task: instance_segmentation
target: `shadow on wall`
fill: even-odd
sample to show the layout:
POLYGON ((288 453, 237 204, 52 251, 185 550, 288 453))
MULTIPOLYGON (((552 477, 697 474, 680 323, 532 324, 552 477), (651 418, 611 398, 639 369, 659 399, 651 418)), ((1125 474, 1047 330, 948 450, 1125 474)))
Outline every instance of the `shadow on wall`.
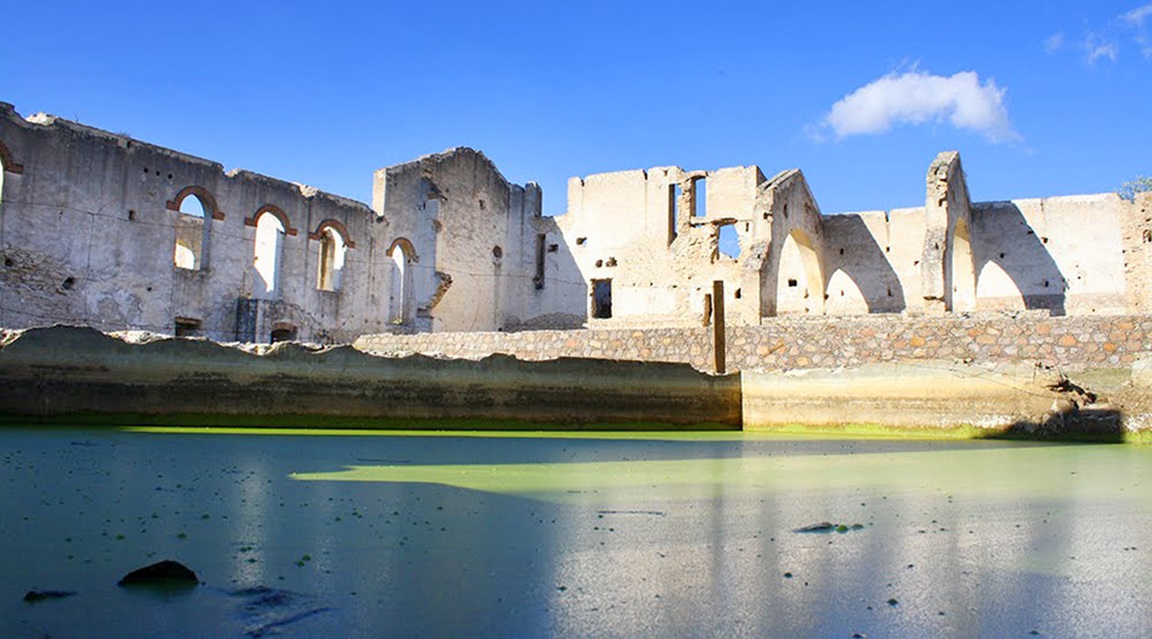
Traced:
POLYGON ((584 328, 592 311, 592 293, 591 282, 585 280, 568 243, 552 217, 544 216, 533 221, 534 240, 525 242, 524 246, 532 254, 524 254, 525 266, 531 266, 532 278, 511 276, 507 278, 507 284, 521 289, 508 298, 522 300, 519 308, 505 310, 500 330, 510 332, 533 330, 574 330, 584 328))
MULTIPOLYGON (((907 306, 902 285, 885 252, 859 215, 836 215, 825 218, 824 225, 827 246, 829 251, 844 251, 843 255, 833 255, 829 261, 857 286, 867 306, 868 313, 897 313, 905 310, 907 306)), ((834 291, 828 289, 828 296, 836 295, 834 291)))
POLYGON ((1017 421, 1006 428, 992 430, 979 438, 983 439, 1024 440, 1049 439, 1063 441, 1093 443, 1126 443, 1126 432, 1120 411, 1112 408, 1100 408, 1086 407, 1066 413, 1052 413, 1041 420, 1017 421))
MULTIPOLYGON (((1011 202, 999 202, 994 204, 973 206, 971 213, 972 221, 974 273, 984 273, 986 264, 992 263, 999 267, 1015 286, 1026 310, 1049 310, 1052 316, 1065 316, 1066 279, 1045 245, 1047 238, 1038 236, 1016 204, 1011 202)), ((978 280, 977 289, 982 289, 978 280)))

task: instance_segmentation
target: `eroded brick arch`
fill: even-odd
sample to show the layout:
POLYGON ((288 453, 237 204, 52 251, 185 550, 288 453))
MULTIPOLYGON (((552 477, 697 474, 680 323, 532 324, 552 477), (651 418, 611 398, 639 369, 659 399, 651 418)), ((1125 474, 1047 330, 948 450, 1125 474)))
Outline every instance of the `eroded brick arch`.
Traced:
POLYGON ((265 204, 256 211, 251 217, 245 218, 245 225, 254 228, 257 226, 257 222, 261 215, 266 214, 271 214, 279 220, 285 229, 285 235, 290 236, 297 236, 298 230, 291 226, 289 218, 281 208, 271 204, 265 204))
POLYGON ((18 175, 24 173, 24 168, 22 164, 16 163, 10 151, 1 139, 0 142, 0 164, 2 164, 3 170, 18 175))
POLYGON ((356 244, 351 238, 344 224, 337 220, 329 218, 322 221, 318 226, 315 231, 308 236, 310 240, 321 240, 325 229, 331 228, 337 232, 341 237, 346 247, 351 249, 356 248, 356 244))
POLYGON ((188 196, 193 195, 197 197, 207 210, 213 220, 225 220, 224 212, 220 210, 216 201, 211 192, 200 186, 192 185, 184 188, 171 200, 166 203, 166 209, 173 211, 179 211, 182 203, 188 196))
POLYGON ((401 248, 408 262, 413 263, 418 261, 418 256, 411 241, 406 238, 401 237, 396 239, 389 247, 385 255, 392 255, 393 251, 398 247, 401 248))

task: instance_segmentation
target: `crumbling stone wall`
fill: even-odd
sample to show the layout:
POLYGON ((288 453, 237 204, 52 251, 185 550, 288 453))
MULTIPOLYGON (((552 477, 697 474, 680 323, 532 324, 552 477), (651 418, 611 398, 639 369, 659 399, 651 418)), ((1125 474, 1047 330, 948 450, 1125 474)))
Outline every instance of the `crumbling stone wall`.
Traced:
POLYGON ((236 340, 238 302, 252 298, 256 275, 253 270, 255 222, 261 214, 275 214, 283 223, 276 293, 260 310, 252 338, 266 342, 277 325, 300 339, 347 341, 362 333, 384 331, 379 299, 373 293, 386 273, 373 258, 373 247, 386 225, 365 205, 307 187, 240 170, 225 173, 219 164, 46 115, 21 118, 10 105, 0 103, 0 137, 7 155, 0 213, 0 325, 22 327, 62 322, 85 324, 106 330, 141 329, 171 334, 179 330, 220 340, 236 340), (321 231, 338 227, 347 248, 339 290, 321 290, 317 281, 321 231), (202 218, 179 212, 183 201, 193 196, 205 206, 202 218), (194 255, 182 268, 174 257, 176 246, 183 241, 194 255))
MULTIPOLYGON (((1105 315, 1052 318, 1044 311, 1009 314, 902 317, 895 314, 833 318, 782 318, 757 326, 729 326, 726 333, 728 371, 856 367, 879 363, 909 361, 952 361, 970 363, 1033 363, 1075 371, 1096 368, 1130 367, 1138 357, 1152 353, 1152 316, 1105 315)), ((414 352, 475 359, 494 353, 513 354, 525 360, 580 357, 688 363, 703 371, 713 367, 712 337, 709 328, 695 328, 615 329, 566 331, 498 332, 464 334, 374 335, 361 337, 354 345, 359 349, 388 353, 414 352)))
POLYGON ((416 305, 411 327, 417 331, 480 331, 554 323, 570 327, 583 323, 582 307, 564 303, 582 299, 584 287, 566 253, 557 250, 562 241, 553 219, 541 217, 542 193, 537 184, 515 185, 508 182, 484 154, 465 147, 376 171, 374 186, 374 206, 393 222, 392 235, 409 241, 415 253, 411 294, 416 305))
POLYGON ((344 342, 365 334, 588 328, 607 331, 661 328, 702 331, 711 324, 713 281, 722 280, 729 327, 755 327, 781 317, 893 314, 910 327, 922 316, 1037 311, 1053 316, 1152 314, 1152 195, 1131 204, 1112 194, 986 203, 972 203, 958 153, 941 153, 927 170, 925 207, 824 216, 799 169, 784 171, 767 180, 755 165, 697 172, 671 167, 600 174, 569 180, 569 212, 556 218, 542 216, 542 193, 536 184, 511 185, 483 153, 462 147, 376 171, 372 206, 238 169, 225 173, 219 164, 50 116, 20 117, 9 104, 0 105, 0 326, 20 327, 66 322, 112 330, 139 329, 231 340, 344 342), (721 251, 721 237, 733 233, 737 254, 721 251), (204 207, 199 213, 184 208, 193 200, 204 207), (330 255, 344 258, 338 274, 330 255))

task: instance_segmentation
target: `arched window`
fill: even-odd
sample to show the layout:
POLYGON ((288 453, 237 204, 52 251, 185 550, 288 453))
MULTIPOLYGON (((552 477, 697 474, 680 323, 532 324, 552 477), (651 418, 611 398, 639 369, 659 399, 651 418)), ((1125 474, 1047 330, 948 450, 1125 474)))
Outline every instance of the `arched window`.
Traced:
POLYGON ((218 208, 214 197, 209 191, 199 186, 192 185, 184 188, 170 201, 166 205, 167 209, 176 212, 173 261, 176 267, 189 270, 199 270, 207 267, 211 226, 210 220, 224 220, 224 214, 218 208))
POLYGON ((255 222, 256 229, 254 259, 254 284, 253 297, 257 299, 277 299, 279 295, 278 273, 280 268, 283 238, 287 230, 280 217, 271 211, 258 212, 255 222))
POLYGON ((319 242, 317 289, 328 291, 336 291, 340 289, 342 282, 342 277, 347 249, 356 247, 354 243, 349 239, 345 227, 339 222, 335 220, 325 220, 319 226, 317 231, 308 237, 319 242))
POLYGON ((407 324, 412 318, 412 277, 411 266, 415 258, 414 248, 408 239, 400 238, 393 243, 388 253, 391 260, 390 295, 390 308, 389 319, 392 324, 407 324))
POLYGON ((189 270, 199 270, 202 266, 202 257, 205 240, 206 218, 204 205, 198 196, 189 194, 178 205, 178 215, 175 225, 175 246, 173 259, 176 267, 189 270))

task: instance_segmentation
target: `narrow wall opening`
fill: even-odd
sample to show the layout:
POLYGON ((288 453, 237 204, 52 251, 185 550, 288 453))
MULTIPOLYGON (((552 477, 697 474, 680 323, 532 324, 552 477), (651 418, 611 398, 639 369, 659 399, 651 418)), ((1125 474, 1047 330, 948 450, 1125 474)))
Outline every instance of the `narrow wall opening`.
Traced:
POLYGON ((693 180, 692 184, 693 192, 693 216, 700 218, 707 216, 707 178, 701 177, 693 180))
POLYGON ((327 227, 320 232, 317 288, 324 291, 338 291, 341 285, 347 247, 345 239, 339 231, 332 227, 327 227))
POLYGON ((592 280, 592 317, 596 319, 606 319, 612 317, 612 279, 599 279, 597 280, 592 280))
POLYGON ((545 253, 547 249, 547 234, 538 234, 536 238, 535 265, 535 274, 533 280, 536 290, 544 289, 545 277, 545 253))
POLYGON ((175 267, 188 270, 199 270, 203 267, 202 260, 208 218, 206 214, 207 208, 198 196, 194 194, 188 194, 179 204, 175 228, 175 242, 173 258, 175 267))
POLYGON ((283 241, 286 230, 282 222, 273 213, 263 212, 256 221, 256 232, 254 256, 254 284, 253 297, 257 299, 276 299, 279 295, 279 274, 283 241))
POLYGON ((401 325, 410 321, 411 317, 410 309, 412 305, 412 279, 411 264, 415 257, 407 240, 399 239, 394 242, 389 254, 390 260, 390 293, 389 322, 394 325, 401 325))
POLYGON ((668 243, 670 244, 677 238, 678 234, 679 200, 683 191, 678 183, 668 185, 668 243))

